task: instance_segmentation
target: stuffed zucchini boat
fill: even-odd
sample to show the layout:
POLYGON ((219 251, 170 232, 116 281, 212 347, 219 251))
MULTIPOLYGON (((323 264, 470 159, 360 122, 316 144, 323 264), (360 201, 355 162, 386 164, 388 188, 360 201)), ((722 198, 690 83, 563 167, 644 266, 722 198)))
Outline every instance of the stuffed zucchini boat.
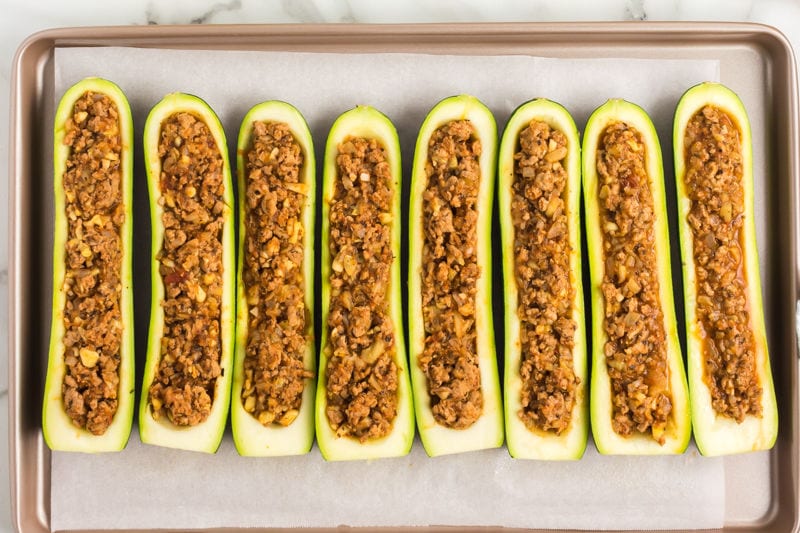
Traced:
POLYGON ((585 129, 583 143, 583 178, 586 212, 585 216, 591 278, 593 359, 590 408, 594 440, 599 451, 605 454, 681 454, 688 444, 691 431, 687 388, 674 311, 665 192, 660 146, 653 123, 642 108, 622 100, 610 100, 591 115, 585 129))
POLYGON ((475 97, 463 95, 446 98, 433 108, 422 124, 416 144, 410 195, 409 276, 409 305, 410 363, 417 421, 421 439, 427 453, 432 456, 499 447, 503 441, 503 416, 493 332, 491 281, 491 214, 496 166, 497 126, 491 112, 475 97))
POLYGON ((237 324, 231 408, 233 438, 239 454, 253 456, 295 455, 309 452, 314 438, 314 403, 316 358, 313 325, 315 166, 313 143, 306 121, 294 107, 284 102, 268 101, 255 106, 244 117, 238 137, 237 163, 239 207, 239 258, 237 278, 237 324))
POLYGON ((777 436, 778 417, 764 322, 754 216, 754 192, 750 125, 742 101, 729 89, 717 83, 703 83, 692 88, 683 95, 677 107, 674 123, 674 150, 686 316, 687 362, 695 441, 703 455, 731 454, 772 448, 777 436))
POLYGON ((503 258, 505 309, 505 356, 504 391, 506 440, 509 452, 515 458, 555 460, 579 459, 585 450, 588 432, 588 388, 581 262, 580 216, 581 162, 578 131, 568 111, 556 103, 543 98, 524 103, 512 115, 505 128, 498 155, 498 191, 503 258))
POLYGON ((118 85, 103 79, 86 77, 65 92, 56 111, 54 131, 54 196, 53 297, 49 357, 43 405, 43 432, 46 443, 52 450, 85 452, 119 451, 125 447, 131 430, 134 404, 134 326, 132 284, 132 196, 133 124, 128 101, 118 85))
POLYGON ((401 194, 401 157, 397 133, 390 119, 372 107, 359 106, 341 115, 332 126, 326 144, 323 176, 321 269, 322 289, 322 334, 316 406, 316 436, 322 454, 326 460, 350 460, 402 456, 410 451, 414 434, 414 418, 403 334, 400 276, 401 194))
POLYGON ((152 278, 150 328, 139 413, 140 436, 144 443, 211 453, 216 452, 222 437, 229 407, 234 339, 235 256, 233 191, 224 131, 216 115, 204 101, 192 95, 173 93, 164 97, 149 113, 144 130, 144 153, 150 202, 152 249, 151 274, 152 278))

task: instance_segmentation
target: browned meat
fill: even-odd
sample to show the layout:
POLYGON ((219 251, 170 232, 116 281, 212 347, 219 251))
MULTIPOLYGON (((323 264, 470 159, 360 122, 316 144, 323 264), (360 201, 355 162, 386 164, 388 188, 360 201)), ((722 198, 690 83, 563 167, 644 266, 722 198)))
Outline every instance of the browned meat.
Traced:
POLYGON ((326 376, 327 416, 329 423, 338 435, 354 437, 362 441, 387 435, 391 430, 397 411, 399 370, 395 362, 396 341, 390 312, 391 292, 390 269, 394 257, 391 238, 392 218, 393 181, 385 150, 376 139, 350 138, 338 146, 337 167, 338 174, 329 213, 330 231, 330 304, 327 324, 329 340, 326 376))
POLYGON ((580 381, 574 373, 573 353, 576 324, 572 317, 575 293, 570 266, 571 246, 566 208, 567 174, 563 162, 567 154, 567 140, 564 134, 543 122, 534 120, 520 134, 519 152, 515 156, 515 164, 511 213, 515 233, 514 252, 519 300, 517 312, 520 320, 521 370, 522 383, 520 417, 529 428, 560 434, 569 427, 575 402, 576 388, 580 381))
POLYGON ((64 318, 64 356, 66 371, 62 385, 62 392, 65 411, 75 425, 98 435, 104 434, 112 422, 118 406, 120 350, 123 327, 121 313, 122 226, 126 216, 122 196, 121 156, 122 148, 118 109, 111 99, 100 93, 87 92, 76 101, 71 116, 65 124, 66 135, 63 143, 71 148, 63 178, 67 232, 64 286, 65 297, 64 318))
POLYGON ((243 275, 249 311, 247 344, 244 365, 245 380, 241 395, 244 408, 265 426, 274 423, 286 426, 293 422, 300 410, 305 380, 314 376, 303 367, 306 344, 306 318, 309 313, 305 305, 304 272, 304 244, 303 207, 309 186, 301 181, 301 171, 304 162, 301 148, 286 124, 253 122, 253 145, 247 154, 245 212, 245 243, 243 275))
POLYGON ((205 421, 211 411, 216 380, 221 374, 220 364, 221 350, 220 323, 223 285, 222 238, 224 202, 223 162, 220 151, 207 125, 199 118, 189 113, 181 112, 170 116, 162 124, 159 152, 161 163, 160 189, 164 235, 162 249, 157 253, 164 290, 164 327, 161 345, 161 357, 155 378, 149 390, 149 399, 154 419, 166 415, 174 425, 193 426, 205 421))
POLYGON ((645 165, 645 146, 640 132, 624 123, 618 122, 608 126, 602 137, 596 158, 605 267, 602 288, 605 303, 604 328, 608 337, 604 349, 612 388, 613 408, 613 428, 620 435, 626 436, 635 432, 650 433, 655 440, 663 444, 666 425, 672 409, 666 348, 666 336, 660 303, 654 228, 654 202, 645 165))
POLYGON ((460 120, 446 124, 435 131, 428 143, 429 158, 425 169, 428 180, 423 196, 422 208, 424 240, 422 262, 422 305, 425 334, 424 350, 418 362, 427 378, 433 415, 438 423, 451 428, 468 428, 480 417, 483 407, 475 318, 475 299, 480 270, 477 261, 477 198, 481 176, 479 164, 481 145, 470 121, 460 120))
POLYGON ((704 334, 705 381, 710 389, 713 407, 716 412, 740 422, 748 415, 762 416, 761 399, 762 391, 756 371, 754 337, 752 332, 743 272, 744 267, 742 247, 744 216, 744 192, 742 180, 742 150, 738 127, 724 111, 712 106, 706 106, 691 118, 685 134, 686 188, 691 204, 688 220, 692 231, 697 290, 697 317, 704 334))

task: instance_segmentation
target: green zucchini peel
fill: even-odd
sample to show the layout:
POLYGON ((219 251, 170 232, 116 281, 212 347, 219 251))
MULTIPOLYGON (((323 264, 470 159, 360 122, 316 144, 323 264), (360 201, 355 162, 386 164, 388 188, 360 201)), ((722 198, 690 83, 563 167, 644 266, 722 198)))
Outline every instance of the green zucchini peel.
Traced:
POLYGON ((142 442, 159 446, 211 453, 216 451, 222 438, 229 409, 235 327, 235 258, 233 189, 225 135, 220 121, 209 105, 196 96, 180 93, 170 93, 153 107, 145 122, 143 144, 150 204, 151 232, 151 311, 147 353, 139 409, 139 431, 142 442), (149 398, 149 390, 156 375, 161 356, 161 342, 164 326, 164 312, 161 304, 164 297, 164 287, 159 269, 160 265, 157 255, 162 247, 164 235, 162 220, 163 209, 159 203, 160 196, 161 159, 158 154, 162 123, 172 115, 180 112, 191 113, 205 122, 215 140, 223 161, 224 204, 222 238, 222 251, 223 273, 220 323, 221 353, 219 363, 222 373, 215 382, 211 412, 205 421, 192 427, 180 427, 172 424, 167 417, 153 419, 149 398))
POLYGON ((447 98, 438 103, 428 114, 419 131, 413 164, 409 212, 409 304, 409 356, 417 422, 422 442, 428 455, 434 456, 501 447, 504 438, 503 409, 498 374, 493 327, 491 279, 491 216, 497 158, 497 132, 495 120, 489 109, 474 96, 461 95, 447 98), (440 127, 454 120, 469 120, 476 129, 482 149, 479 161, 481 176, 477 202, 478 217, 477 228, 477 261, 480 272, 475 300, 475 315, 477 335, 477 346, 483 398, 483 409, 480 417, 467 429, 452 429, 439 424, 435 419, 431 407, 427 379, 418 362, 424 350, 425 335, 423 319, 421 274, 424 237, 422 224, 423 208, 422 197, 427 185, 425 166, 428 159, 428 142, 434 132, 440 127))
POLYGON ((359 460, 403 456, 410 451, 414 435, 414 416, 402 324, 402 305, 400 279, 400 254, 401 220, 400 212, 402 173, 400 145, 395 127, 386 116, 370 106, 359 106, 340 115, 331 128, 327 139, 323 170, 321 256, 322 333, 316 402, 316 429, 317 443, 324 458, 329 461, 342 460, 359 460), (334 196, 336 180, 338 176, 336 160, 338 153, 338 145, 349 137, 377 138, 385 149, 393 178, 392 229, 393 258, 390 276, 391 305, 390 314, 393 323, 395 339, 395 359, 399 372, 397 409, 391 432, 384 437, 361 442, 355 438, 338 436, 331 427, 326 414, 327 405, 326 380, 328 333, 328 318, 330 302, 330 281, 331 261, 329 243, 330 222, 329 209, 334 196))
POLYGON ((512 457, 519 458, 551 460, 573 460, 581 458, 586 446, 589 426, 588 411, 588 383, 581 262, 580 196, 581 192, 581 155, 578 131, 570 114, 563 106, 546 99, 536 99, 521 105, 511 116, 506 126, 499 149, 498 162, 498 196, 503 258, 505 309, 505 360, 504 383, 505 422, 507 446, 512 457), (519 307, 514 250, 515 232, 511 214, 515 163, 514 155, 519 149, 519 135, 534 120, 542 121, 566 136, 568 153, 564 161, 567 177, 565 204, 569 236, 571 281, 575 290, 572 305, 572 317, 575 323, 573 355, 573 371, 580 381, 577 385, 570 426, 559 435, 552 432, 530 429, 519 416, 523 383, 520 375, 521 355, 519 307))
POLYGON ((671 273, 666 201, 660 145, 656 131, 646 112, 638 106, 627 101, 615 99, 609 101, 595 110, 588 120, 584 133, 582 157, 586 231, 590 266, 592 313, 592 365, 590 411, 593 436, 598 451, 603 454, 645 455, 668 454, 680 454, 687 448, 691 432, 688 393, 675 316, 671 273), (663 313, 668 371, 672 408, 664 433, 665 442, 662 446, 649 434, 635 432, 627 437, 617 434, 612 427, 613 416, 611 386, 604 351, 607 338, 604 328, 604 299, 601 288, 604 274, 603 239, 601 230, 596 163, 597 147, 608 125, 620 121, 634 127, 642 136, 646 149, 645 160, 655 214, 655 239, 659 300, 663 313))
POLYGON ((676 109, 673 128, 674 163, 678 202, 678 221, 681 247, 687 344, 687 362, 694 438, 700 452, 707 456, 713 456, 771 449, 776 440, 778 431, 778 415, 765 328, 757 245, 755 234, 753 157, 751 129, 745 108, 738 96, 728 88, 718 83, 702 83, 689 89, 681 98, 676 109), (703 351, 702 327, 699 323, 696 311, 697 286, 694 262, 693 235, 687 219, 691 206, 685 185, 686 162, 685 132, 689 122, 696 113, 707 105, 715 106, 730 116, 738 127, 741 145, 744 197, 744 217, 742 246, 743 260, 743 273, 755 346, 756 369, 761 390, 762 417, 748 415, 740 424, 731 418, 717 414, 711 404, 711 394, 704 379, 705 367, 703 351))

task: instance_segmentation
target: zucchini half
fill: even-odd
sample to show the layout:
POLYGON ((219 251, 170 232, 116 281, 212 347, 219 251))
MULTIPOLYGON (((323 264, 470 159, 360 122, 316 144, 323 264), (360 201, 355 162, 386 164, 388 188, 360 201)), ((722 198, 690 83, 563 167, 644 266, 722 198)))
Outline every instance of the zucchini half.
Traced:
POLYGON ((65 92, 56 111, 54 130, 54 199, 53 290, 52 317, 48 364, 43 406, 43 432, 46 443, 52 450, 97 453, 124 449, 130 435, 134 406, 134 325, 132 283, 132 245, 133 123, 129 104, 123 92, 115 83, 99 78, 87 78, 78 82, 65 92), (88 91, 104 94, 116 104, 119 118, 119 131, 122 148, 120 167, 125 219, 121 229, 122 258, 120 279, 122 283, 120 308, 122 324, 122 335, 120 348, 119 383, 117 394, 118 403, 113 422, 102 435, 96 435, 75 425, 65 411, 62 396, 62 383, 66 373, 63 338, 65 332, 64 323, 66 257, 65 250, 68 228, 65 210, 65 195, 63 185, 63 175, 71 150, 64 142, 66 132, 65 123, 72 116, 74 105, 88 91))
POLYGON ((303 454, 309 451, 314 439, 314 408, 315 386, 313 378, 305 380, 300 409, 296 419, 288 426, 271 425, 265 427, 251 414, 245 410, 242 400, 242 388, 244 384, 244 366, 248 336, 249 310, 243 277, 246 230, 245 224, 247 152, 252 148, 253 122, 286 123, 303 153, 304 162, 301 172, 301 181, 307 188, 302 217, 304 232, 304 257, 303 264, 306 316, 306 347, 304 357, 304 368, 313 373, 317 367, 314 340, 314 232, 316 176, 313 143, 307 123, 299 111, 288 103, 277 101, 268 101, 255 106, 244 116, 239 133, 237 155, 237 167, 239 199, 239 259, 237 275, 237 315, 235 356, 231 403, 231 414, 233 438, 239 454, 247 456, 270 456, 303 454))
POLYGON ((778 415, 765 329, 754 218, 754 185, 752 162, 752 137, 746 110, 737 95, 725 86, 715 83, 702 83, 688 90, 680 100, 675 113, 673 137, 684 287, 684 298, 686 313, 687 361, 694 435, 698 448, 703 455, 711 456, 769 449, 775 444, 778 428, 778 415), (738 128, 742 152, 742 176, 744 195, 744 223, 742 227, 743 275, 755 348, 757 379, 762 388, 761 400, 762 417, 747 415, 740 424, 730 417, 719 415, 711 405, 711 395, 705 380, 705 360, 703 346, 703 330, 696 313, 697 289, 693 244, 693 234, 687 219, 692 205, 685 184, 686 162, 685 130, 692 117, 707 104, 716 107, 728 114, 738 128))
POLYGON ((537 99, 521 105, 511 116, 504 131, 498 155, 498 192, 505 288, 505 359, 504 392, 506 437, 509 453, 516 458, 558 460, 579 459, 585 450, 588 433, 588 385, 581 262, 580 214, 581 164, 579 135, 573 119, 564 107, 546 99, 537 99), (533 120, 541 121, 566 136, 568 151, 563 166, 567 173, 566 189, 564 195, 570 248, 569 262, 574 296, 572 303, 572 318, 575 324, 573 355, 573 372, 580 382, 576 385, 575 400, 571 414, 570 426, 558 436, 555 432, 530 429, 519 416, 523 383, 520 373, 522 359, 520 335, 521 322, 518 315, 519 302, 515 258, 515 230, 512 217, 513 184, 515 180, 515 155, 519 149, 519 135, 533 120))
POLYGON ((322 332, 316 403, 316 436, 321 453, 326 460, 353 460, 403 456, 410 451, 414 435, 414 416, 403 332, 401 290, 400 280, 401 194, 402 175, 400 146, 396 130, 390 119, 374 108, 367 106, 359 106, 340 115, 332 126, 327 139, 323 171, 321 253, 321 278, 322 332), (335 191, 335 183, 338 178, 337 162, 338 145, 349 137, 362 137, 378 140, 385 149, 393 178, 392 229, 393 258, 390 276, 390 306, 389 314, 393 323, 395 342, 395 362, 399 371, 397 409, 391 432, 382 438, 360 442, 357 438, 340 437, 333 431, 327 417, 326 375, 328 358, 328 320, 331 293, 330 284, 331 262, 329 238, 330 228, 329 212, 335 191))
POLYGON ((496 167, 497 133, 495 120, 490 110, 475 97, 463 95, 446 98, 438 103, 429 113, 421 126, 416 145, 410 194, 409 247, 409 345, 411 374, 414 391, 416 416, 421 439, 428 456, 435 456, 498 447, 504 442, 503 410, 498 376, 492 316, 491 267, 491 215, 496 167), (455 120, 469 120, 476 129, 483 150, 479 158, 481 176, 477 202, 477 263, 480 270, 475 299, 475 315, 477 335, 477 349, 484 407, 480 416, 469 428, 457 429, 445 427, 436 421, 432 410, 427 378, 419 364, 419 358, 423 354, 426 335, 423 319, 422 296, 422 258, 425 239, 423 229, 423 196, 428 180, 425 169, 428 158, 428 143, 433 133, 443 125, 455 120))
POLYGON ((217 450, 225 428, 230 398, 231 368, 234 343, 235 253, 233 192, 225 134, 217 116, 205 102, 196 96, 180 93, 173 93, 166 96, 152 108, 145 123, 143 145, 150 204, 151 232, 151 307, 147 354, 139 410, 139 429, 142 442, 166 447, 213 453, 217 450), (160 182, 162 161, 158 154, 162 123, 172 115, 181 112, 190 113, 205 122, 215 140, 223 161, 224 204, 222 238, 222 259, 223 265, 220 325, 221 351, 219 363, 222 373, 215 381, 212 409, 205 422, 189 427, 180 427, 172 424, 165 416, 158 420, 153 418, 149 398, 149 391, 157 372, 161 357, 161 344, 164 327, 164 315, 162 304, 165 293, 157 255, 162 248, 164 233, 162 221, 163 209, 159 202, 161 197, 160 182))
POLYGON ((691 430, 687 387, 677 330, 673 300, 666 202, 660 146, 655 128, 645 111, 635 104, 622 100, 610 100, 593 112, 586 125, 583 141, 583 178, 587 242, 589 255, 592 303, 592 368, 590 405, 592 429, 595 443, 600 453, 634 455, 679 454, 687 447, 691 430), (602 291, 605 263, 598 196, 598 179, 596 166, 597 148, 607 127, 615 122, 623 122, 635 128, 641 134, 646 147, 645 161, 653 202, 655 223, 654 233, 659 299, 663 316, 672 410, 664 432, 665 443, 661 445, 648 434, 635 433, 625 438, 616 433, 612 426, 613 415, 611 386, 604 350, 607 338, 604 326, 605 302, 602 291))

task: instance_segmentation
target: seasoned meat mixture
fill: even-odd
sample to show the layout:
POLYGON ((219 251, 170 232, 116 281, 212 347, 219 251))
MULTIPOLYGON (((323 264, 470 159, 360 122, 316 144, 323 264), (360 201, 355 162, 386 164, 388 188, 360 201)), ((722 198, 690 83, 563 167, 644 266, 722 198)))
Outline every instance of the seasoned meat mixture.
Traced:
POLYGON ((692 231, 697 290, 697 316, 704 334, 705 380, 710 389, 713 407, 716 412, 740 422, 748 415, 762 416, 761 398, 762 391, 756 371, 754 338, 750 323, 746 288, 743 276, 744 265, 742 248, 744 217, 744 192, 742 180, 742 149, 738 128, 729 115, 716 107, 706 106, 692 117, 687 127, 685 138, 686 188, 691 204, 688 220, 692 231))
POLYGON ((214 399, 214 388, 221 371, 220 365, 221 349, 220 324, 223 286, 222 237, 224 202, 223 159, 209 128, 201 119, 189 113, 179 112, 168 117, 162 124, 159 156, 162 160, 159 203, 164 210, 161 219, 164 229, 163 245, 157 256, 160 262, 160 272, 164 288, 164 327, 161 345, 161 358, 149 395, 153 417, 157 419, 164 415, 176 426, 194 426, 204 421, 209 415, 214 399))
POLYGON ((543 122, 534 120, 519 135, 519 150, 515 155, 515 163, 511 215, 514 228, 514 250, 516 281, 519 293, 518 316, 520 320, 521 364, 522 389, 520 417, 529 428, 560 434, 569 427, 575 402, 576 388, 579 382, 574 372, 573 353, 576 324, 572 317, 575 292, 570 266, 571 249, 566 204, 568 174, 563 165, 568 149, 566 135, 543 122))
POLYGON ((66 369, 61 390, 65 411, 75 425, 97 435, 104 434, 112 422, 118 406, 120 350, 123 327, 121 313, 121 272, 123 256, 121 230, 126 215, 122 197, 121 136, 118 109, 111 99, 100 93, 87 92, 78 99, 65 125, 66 133, 64 144, 71 148, 63 178, 67 226, 64 289, 64 360, 66 369))
POLYGON ((328 361, 326 373, 327 417, 332 428, 340 436, 349 436, 364 441, 385 436, 390 432, 397 412, 399 370, 395 361, 396 341, 390 311, 390 294, 396 289, 391 286, 390 269, 394 257, 392 247, 392 220, 393 180, 385 149, 376 139, 350 138, 338 145, 337 178, 329 212, 330 234, 330 303, 327 324, 329 336, 328 361))
POLYGON ((418 361, 427 378, 433 415, 438 423, 450 428, 462 429, 470 426, 480 417, 483 407, 477 341, 475 300, 480 269, 477 263, 477 199, 481 176, 479 164, 481 145, 471 121, 461 120, 447 123, 435 131, 429 140, 428 149, 429 156, 425 169, 428 180, 422 202, 424 240, 422 262, 422 305, 425 335, 424 350, 418 361))
POLYGON ((306 324, 308 313, 305 305, 304 246, 303 206, 308 192, 308 184, 301 182, 301 170, 304 164, 302 149, 285 123, 253 122, 253 143, 247 155, 245 204, 245 243, 243 276, 248 304, 248 334, 244 364, 245 380, 241 395, 244 408, 265 426, 274 423, 285 426, 291 424, 297 416, 301 405, 305 379, 314 377, 312 373, 304 369, 304 359, 307 341, 306 324))
POLYGON ((599 201, 605 265, 602 287, 605 302, 604 329, 608 337, 604 349, 612 389, 613 407, 613 430, 626 437, 634 432, 651 433, 653 439, 663 445, 665 428, 672 409, 663 314, 660 304, 654 229, 654 202, 646 169, 645 146, 640 132, 624 123, 619 122, 609 125, 602 136, 596 159, 598 176, 599 201))

